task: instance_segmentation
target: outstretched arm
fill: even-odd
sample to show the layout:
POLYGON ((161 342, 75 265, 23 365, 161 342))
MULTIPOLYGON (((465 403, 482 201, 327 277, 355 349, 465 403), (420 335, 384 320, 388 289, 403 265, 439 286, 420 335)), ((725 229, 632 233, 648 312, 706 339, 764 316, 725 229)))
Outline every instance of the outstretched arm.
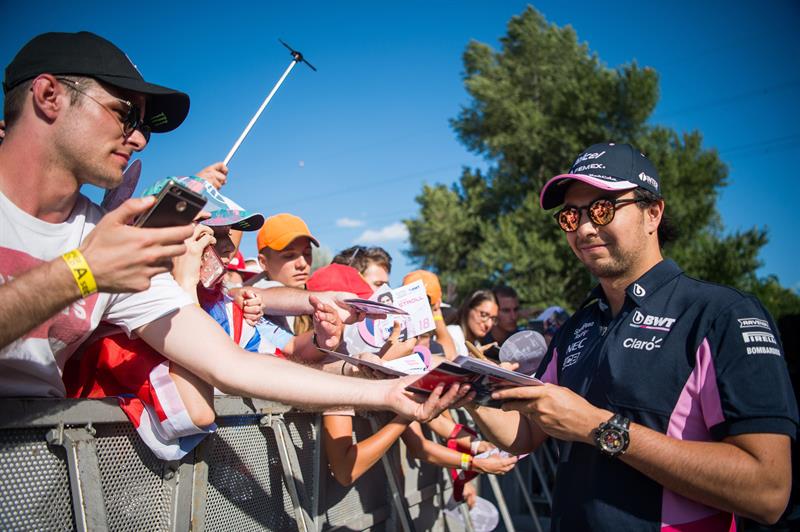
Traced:
MULTIPOLYGON (((183 240, 192 234, 192 225, 169 228, 145 229, 124 225, 136 215, 147 210, 153 204, 154 196, 127 201, 104 217, 78 248, 92 271, 99 292, 135 292, 147 289, 153 276, 170 270, 170 258, 185 253, 183 240)), ((0 348, 4 348, 82 297, 71 270, 63 258, 59 257, 31 269, 11 280, 7 279, 0 287, 0 348)))
POLYGON ((362 441, 353 444, 352 434, 353 430, 351 417, 346 415, 324 415, 323 420, 323 441, 330 469, 337 481, 344 486, 351 485, 368 470, 390 449, 410 423, 409 419, 398 416, 375 433, 362 441))
MULTIPOLYGON (((630 447, 620 459, 648 476, 668 489, 704 504, 763 522, 774 523, 786 507, 791 485, 790 437, 779 434, 745 434, 727 437, 722 442, 704 442, 679 440, 632 422, 630 429, 630 447)), ((539 386, 515 388, 496 392, 495 397, 512 400, 503 407, 520 411, 531 417, 548 435, 564 440, 594 445, 593 435, 595 428, 612 417, 612 413, 594 406, 567 388, 550 384, 539 386)))
POLYGON ((390 410, 414 419, 427 421, 467 394, 468 386, 452 386, 445 392, 443 387, 438 387, 423 403, 404 390, 417 376, 383 381, 368 381, 333 375, 274 357, 248 352, 238 347, 210 317, 198 307, 190 305, 139 328, 135 332, 160 353, 226 393, 279 401, 301 407, 326 407, 350 405, 365 409, 390 410))
MULTIPOLYGON (((439 466, 457 469, 461 467, 462 453, 427 439, 418 423, 412 423, 403 434, 403 439, 412 456, 416 458, 439 466)), ((498 454, 483 458, 472 457, 470 469, 482 473, 501 475, 511 470, 517 462, 517 456, 502 457, 498 454)))

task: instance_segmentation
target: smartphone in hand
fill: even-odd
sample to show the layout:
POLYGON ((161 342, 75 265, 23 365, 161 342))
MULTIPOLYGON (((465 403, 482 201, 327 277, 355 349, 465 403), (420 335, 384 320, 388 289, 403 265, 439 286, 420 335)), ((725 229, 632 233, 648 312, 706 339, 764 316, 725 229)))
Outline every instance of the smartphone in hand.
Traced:
POLYGON ((155 228, 181 226, 191 223, 206 203, 206 199, 201 195, 194 192, 177 182, 170 180, 159 193, 155 203, 149 210, 138 217, 134 223, 135 226, 155 228))
POLYGON ((214 248, 213 245, 208 245, 204 250, 201 258, 200 281, 205 288, 209 289, 216 284, 225 271, 225 267, 214 248))

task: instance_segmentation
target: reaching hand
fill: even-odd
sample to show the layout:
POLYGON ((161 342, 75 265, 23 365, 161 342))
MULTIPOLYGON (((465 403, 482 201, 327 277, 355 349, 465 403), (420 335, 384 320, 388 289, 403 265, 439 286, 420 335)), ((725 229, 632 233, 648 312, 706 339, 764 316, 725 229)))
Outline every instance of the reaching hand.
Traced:
POLYGON ((453 384, 444 392, 445 386, 440 383, 427 397, 404 390, 407 386, 419 379, 419 375, 409 375, 409 376, 393 380, 387 382, 386 405, 401 416, 420 422, 427 422, 434 418, 457 401, 470 396, 474 399, 474 392, 470 392, 470 386, 453 384))
POLYGON ((318 298, 314 296, 309 296, 309 302, 314 310, 312 315, 314 328, 319 346, 327 349, 334 350, 338 347, 341 342, 344 330, 344 325, 338 314, 333 307, 324 303, 318 298))
POLYGON ((416 344, 416 338, 409 338, 403 341, 398 340, 402 331, 402 325, 400 321, 394 321, 391 334, 378 353, 378 356, 388 361, 403 357, 411 354, 416 344))
POLYGON ((263 310, 261 297, 253 290, 246 288, 240 292, 241 305, 244 320, 251 326, 255 326, 263 315, 263 310))
POLYGON ((137 292, 149 289, 151 277, 169 271, 172 267, 172 259, 185 253, 187 248, 183 242, 193 234, 194 228, 191 224, 181 226, 162 228, 139 228, 128 225, 138 215, 148 210, 155 201, 154 195, 143 198, 129 199, 116 209, 107 213, 85 239, 79 248, 91 268, 99 290, 105 292, 137 292))
POLYGON ((226 183, 229 170, 224 164, 223 162, 217 162, 197 172, 196 176, 205 180, 218 190, 226 183))
MULTIPOLYGON (((358 366, 351 364, 345 364, 344 374, 348 376, 368 378, 369 379, 383 379, 390 378, 391 376, 372 369, 365 366, 358 366)), ((368 352, 364 352, 356 355, 351 355, 352 357, 371 362, 377 364, 382 365, 383 363, 382 359, 376 355, 368 352)))
POLYGON ((482 458, 474 457, 472 461, 472 469, 480 473, 498 475, 502 475, 514 468, 518 460, 517 456, 510 456, 504 457, 501 453, 496 453, 482 458))
POLYGON ((190 291, 196 290, 196 286, 199 282, 202 254, 207 245, 213 245, 216 241, 213 235, 213 231, 210 227, 200 224, 196 224, 192 235, 184 241, 186 248, 186 253, 174 258, 172 274, 175 279, 185 290, 190 291))

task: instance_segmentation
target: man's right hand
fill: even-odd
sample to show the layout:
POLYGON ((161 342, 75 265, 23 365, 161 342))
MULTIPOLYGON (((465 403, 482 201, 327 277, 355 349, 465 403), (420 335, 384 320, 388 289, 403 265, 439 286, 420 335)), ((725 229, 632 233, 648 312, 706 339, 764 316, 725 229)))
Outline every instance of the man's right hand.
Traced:
POLYGON ((155 196, 129 199, 116 209, 106 214, 89 234, 79 248, 91 268, 99 290, 105 292, 137 292, 149 289, 151 277, 169 271, 172 265, 172 258, 187 252, 184 240, 192 236, 194 229, 192 224, 166 228, 139 228, 128 225, 138 215, 147 211, 155 202, 155 196))

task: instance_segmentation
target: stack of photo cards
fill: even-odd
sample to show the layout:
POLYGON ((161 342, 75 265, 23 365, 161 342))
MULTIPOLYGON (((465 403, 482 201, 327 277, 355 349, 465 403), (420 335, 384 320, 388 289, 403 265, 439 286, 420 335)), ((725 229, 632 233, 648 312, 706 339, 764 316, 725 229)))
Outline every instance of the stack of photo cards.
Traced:
POLYGON ((481 405, 493 407, 500 407, 503 402, 492 399, 491 394, 504 388, 526 386, 535 386, 543 384, 539 379, 504 369, 492 363, 464 356, 458 356, 455 360, 443 362, 406 388, 408 390, 421 393, 430 393, 440 382, 446 385, 455 384, 471 384, 471 390, 476 392, 475 402, 481 405))
POLYGON ((454 384, 471 384, 471 390, 476 392, 475 402, 484 406, 499 407, 503 402, 492 399, 491 393, 506 388, 513 387, 542 385, 541 380, 512 371, 506 370, 494 364, 461 355, 452 361, 445 361, 430 371, 426 371, 419 355, 414 354, 382 364, 360 359, 358 357, 324 349, 320 349, 325 352, 352 365, 366 367, 390 377, 399 377, 417 373, 421 377, 405 388, 408 390, 428 395, 441 382, 447 386, 454 384))
POLYGON ((359 310, 373 314, 386 314, 386 319, 374 319, 368 318, 356 324, 345 326, 344 340, 348 353, 377 352, 389 338, 395 321, 399 321, 402 326, 400 340, 415 337, 435 329, 433 316, 423 282, 419 280, 392 290, 385 285, 378 289, 369 300, 357 299, 348 299, 343 301, 359 310))

